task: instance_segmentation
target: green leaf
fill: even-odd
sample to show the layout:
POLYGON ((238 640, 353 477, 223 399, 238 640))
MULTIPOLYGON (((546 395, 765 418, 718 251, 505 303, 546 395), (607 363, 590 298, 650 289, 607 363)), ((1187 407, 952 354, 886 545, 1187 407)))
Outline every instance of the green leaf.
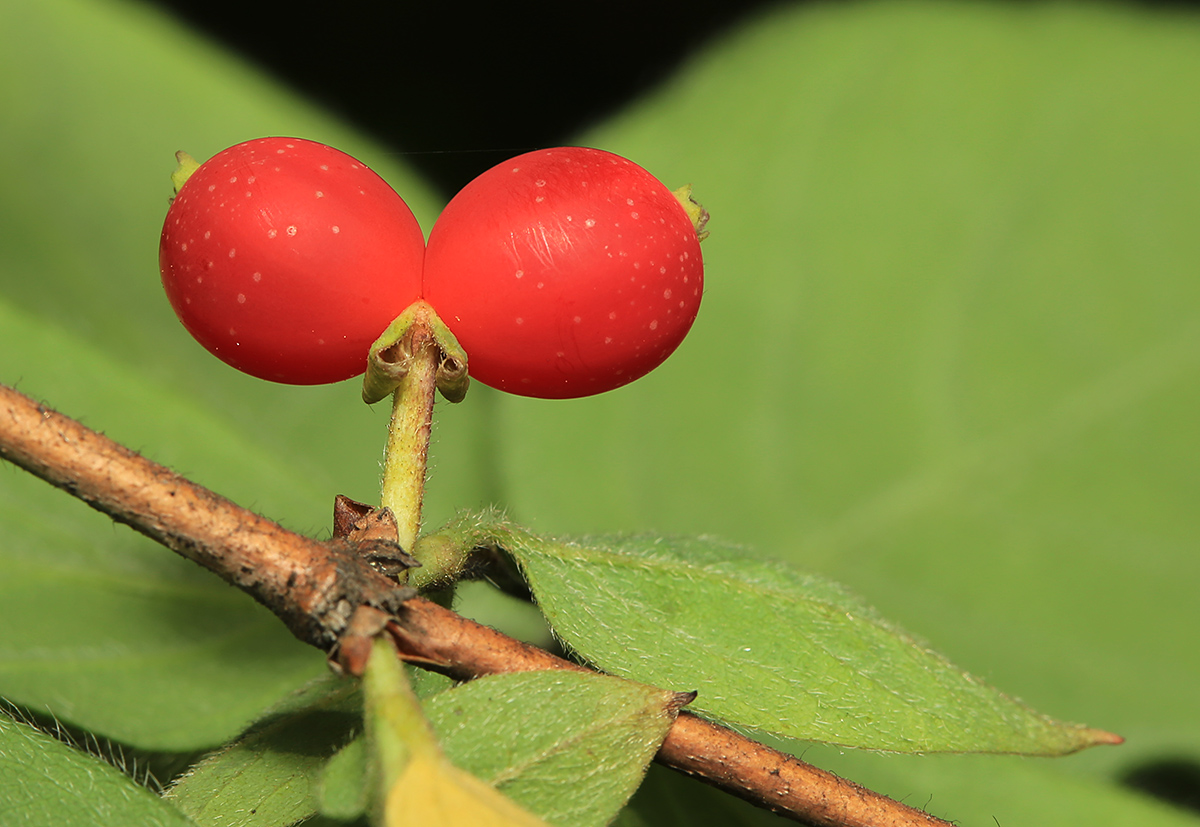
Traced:
POLYGON ((1112 739, 1107 733, 1059 723, 1036 713, 958 669, 832 582, 751 557, 747 551, 711 540, 642 536, 589 538, 575 542, 542 539, 518 529, 498 527, 489 532, 518 560, 550 625, 566 644, 604 671, 667 688, 700 691, 692 709, 731 724, 785 737, 897 752, 951 751, 1061 754, 1112 739))
POLYGON ((506 397, 497 404, 506 509, 546 535, 642 531, 723 536, 848 584, 887 617, 929 639, 953 661, 1056 717, 1087 721, 1127 736, 1127 745, 1054 762, 922 760, 821 751, 823 765, 857 781, 888 776, 890 793, 972 824, 1160 824, 1184 818, 1146 801, 1136 817, 1087 806, 1073 779, 1086 779, 1099 801, 1123 795, 1117 779, 1133 765, 1174 754, 1200 759, 1200 663, 1187 630, 1200 628, 1200 529, 1193 500, 1200 471, 1200 348, 1196 347, 1200 283, 1200 160, 1191 141, 1200 125, 1200 22, 1193 11, 1120 4, 947 3, 917 1, 783 6, 718 40, 662 87, 598 128, 572 139, 633 157, 669 184, 690 182, 710 213, 704 306, 689 338, 663 367, 631 386, 593 399, 555 405, 506 397))
POLYGON ((286 827, 316 812, 316 788, 321 773, 333 755, 361 729, 361 702, 356 681, 326 679, 318 681, 273 711, 236 742, 201 761, 170 788, 165 796, 198 824, 244 827, 286 827))
MULTIPOLYGON (((453 764, 496 787, 515 802, 558 827, 600 827, 610 822, 638 787, 648 765, 674 721, 677 701, 673 694, 609 676, 564 672, 535 672, 485 677, 426 697, 423 707, 447 757, 453 764), (570 785, 571 795, 563 796, 564 785, 570 785)), ((347 715, 362 712, 357 684, 323 680, 255 726, 243 739, 203 761, 170 789, 168 796, 199 824, 233 824, 249 827, 284 825, 317 812, 336 819, 352 819, 364 812, 367 759, 362 736, 346 742, 357 726, 347 715)))
POLYGON ((0 714, 0 809, 5 827, 94 827, 98 825, 138 825, 142 827, 186 827, 192 823, 180 812, 106 762, 74 749, 31 727, 0 714))
POLYGON ((508 674, 482 678, 431 698, 425 707, 448 757, 457 765, 489 783, 557 827, 601 827, 611 821, 637 787, 674 720, 676 708, 673 693, 606 676, 556 671, 508 674))
MULTIPOLYGON (((173 784, 166 794, 199 824, 240 825, 254 827, 289 824, 319 812, 336 820, 351 820, 365 812, 366 758, 361 735, 362 700, 358 682, 324 675, 275 706, 234 742, 206 757, 173 784)), ((451 683, 439 674, 407 669, 419 696, 424 697, 445 690, 451 683)))
MULTIPOLYGON (((469 824, 484 827, 549 827, 543 820, 484 781, 452 763, 445 755, 391 643, 381 636, 374 641, 363 679, 364 712, 368 758, 368 777, 379 792, 372 806, 374 820, 389 827, 405 827, 416 824, 445 827, 469 824)), ((488 749, 495 749, 495 741, 489 742, 488 749)))
POLYGON ((348 743, 327 762, 321 773, 316 792, 317 810, 324 816, 343 821, 353 820, 364 815, 369 807, 369 791, 367 781, 369 766, 369 758, 364 737, 357 737, 348 743))
MULTIPOLYGON (((208 573, 27 474, 10 469, 0 477, 0 523, 6 527, 0 546, 0 627, 24 630, 0 641, 0 695, 127 744, 149 749, 183 751, 211 746, 233 736, 286 693, 326 669, 320 654, 296 641, 273 615, 208 573)), ((271 457, 169 393, 150 387, 136 375, 99 356, 71 335, 38 325, 0 300, 0 350, 14 360, 32 359, 42 378, 76 374, 98 409, 116 395, 130 411, 154 412, 142 435, 161 444, 186 445, 196 439, 213 464, 239 469, 244 482, 280 492, 286 473, 271 457)))

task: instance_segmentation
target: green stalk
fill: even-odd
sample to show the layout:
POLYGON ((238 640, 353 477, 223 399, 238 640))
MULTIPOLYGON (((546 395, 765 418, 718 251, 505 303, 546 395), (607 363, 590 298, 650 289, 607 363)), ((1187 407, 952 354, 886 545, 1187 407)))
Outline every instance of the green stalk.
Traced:
POLYGON ((422 562, 423 585, 437 587, 449 572, 439 559, 431 567, 417 552, 417 541, 420 534, 435 393, 439 391, 448 402, 456 403, 464 399, 469 383, 467 357, 451 332, 428 303, 418 300, 408 307, 371 346, 362 391, 363 401, 370 405, 392 394, 393 403, 381 485, 381 507, 391 509, 397 523, 399 545, 422 562))
POLYGON ((417 319, 407 333, 411 358, 406 372, 393 393, 393 403, 381 485, 381 506, 392 510, 397 522, 399 545, 407 551, 412 551, 420 532, 424 490, 440 351, 429 325, 422 319, 417 319))
POLYGON ((393 647, 383 636, 374 639, 364 678, 367 732, 374 753, 379 760, 384 792, 393 785, 411 759, 416 755, 438 754, 440 750, 433 732, 393 647))

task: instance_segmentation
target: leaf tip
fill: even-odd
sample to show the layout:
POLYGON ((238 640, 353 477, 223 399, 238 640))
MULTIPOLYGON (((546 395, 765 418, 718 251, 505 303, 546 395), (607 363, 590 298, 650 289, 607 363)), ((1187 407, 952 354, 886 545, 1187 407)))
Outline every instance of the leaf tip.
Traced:
POLYGON ((1084 732, 1089 741, 1088 746, 1110 745, 1114 746, 1123 744, 1126 740, 1123 736, 1100 729, 1089 728, 1084 732))
POLYGON ((668 702, 667 706, 668 710, 671 714, 675 714, 695 700, 698 696, 699 692, 694 690, 685 692, 674 692, 668 702))

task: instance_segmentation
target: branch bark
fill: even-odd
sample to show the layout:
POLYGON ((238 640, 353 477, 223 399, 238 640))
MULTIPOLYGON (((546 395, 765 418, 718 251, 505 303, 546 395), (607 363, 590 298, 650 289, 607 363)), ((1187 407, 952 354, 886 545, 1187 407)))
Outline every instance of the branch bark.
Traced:
POLYGON ((281 618, 298 638, 326 651, 338 641, 355 608, 363 604, 392 612, 415 591, 401 588, 370 565, 369 556, 407 558, 397 546, 370 540, 368 549, 343 540, 322 542, 293 533, 237 505, 6 386, 0 385, 0 456, 210 570, 250 594, 281 618))
MULTIPOLYGON (((680 714, 654 760, 692 776, 754 804, 811 827, 946 827, 946 822, 778 751, 684 710, 680 714)), ((461 680, 497 673, 559 669, 582 671, 586 668, 472 621, 419 596, 406 602, 388 626, 402 658, 461 680)))
MULTIPOLYGON (((405 659, 462 679, 503 672, 584 668, 475 623, 400 586, 376 569, 412 565, 404 552, 377 530, 321 542, 293 533, 188 480, 10 388, 0 385, 0 456, 214 572, 271 609, 298 638, 329 653, 336 649, 353 660, 365 636, 385 627, 405 659)), ((949 824, 684 711, 679 715, 655 760, 798 822, 819 827, 930 827, 949 824)))

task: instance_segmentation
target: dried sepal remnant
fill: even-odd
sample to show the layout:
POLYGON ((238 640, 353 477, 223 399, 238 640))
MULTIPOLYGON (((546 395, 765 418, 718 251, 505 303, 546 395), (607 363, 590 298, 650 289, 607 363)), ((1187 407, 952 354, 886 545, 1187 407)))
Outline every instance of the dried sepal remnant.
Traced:
POLYGON ((394 392, 412 368, 414 358, 422 349, 431 348, 436 351, 435 385, 447 401, 459 402, 464 399, 469 386, 468 367, 468 356, 450 330, 439 317, 433 307, 424 301, 416 301, 405 309, 372 344, 368 352, 366 373, 363 378, 362 397, 367 404, 374 404, 394 392))

